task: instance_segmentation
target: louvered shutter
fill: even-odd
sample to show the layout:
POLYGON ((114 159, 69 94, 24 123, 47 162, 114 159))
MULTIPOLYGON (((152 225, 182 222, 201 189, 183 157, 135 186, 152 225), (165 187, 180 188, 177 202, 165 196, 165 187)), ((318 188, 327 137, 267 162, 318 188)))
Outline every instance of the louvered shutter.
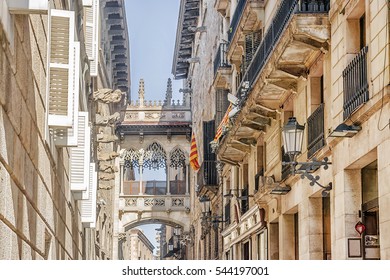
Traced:
POLYGON ((87 55, 90 62, 90 76, 97 76, 98 51, 98 33, 99 11, 99 0, 92 0, 92 7, 84 7, 85 11, 85 17, 86 21, 85 28, 85 42, 87 55))
POLYGON ((78 120, 78 124, 77 147, 70 147, 70 185, 72 191, 83 191, 87 190, 89 179, 90 150, 90 137, 90 129, 88 125, 88 112, 79 112, 78 120))
POLYGON ((72 127, 68 128, 56 128, 52 129, 52 133, 54 140, 55 145, 59 147, 70 146, 77 146, 78 124, 79 94, 80 74, 79 76, 80 68, 80 42, 74 42, 74 50, 73 55, 74 53, 73 61, 72 66, 73 64, 72 79, 73 93, 72 110, 73 114, 72 119, 72 127))
POLYGON ((48 119, 48 126, 52 128, 55 127, 72 127, 73 113, 73 82, 74 34, 74 11, 55 10, 51 10, 49 31, 50 35, 48 54, 50 60, 49 67, 49 89, 47 109, 48 119))
POLYGON ((96 210, 97 188, 97 173, 95 165, 95 163, 91 163, 89 166, 89 185, 88 189, 85 193, 86 195, 86 199, 81 201, 81 220, 84 226, 87 227, 95 227, 96 215, 96 210))

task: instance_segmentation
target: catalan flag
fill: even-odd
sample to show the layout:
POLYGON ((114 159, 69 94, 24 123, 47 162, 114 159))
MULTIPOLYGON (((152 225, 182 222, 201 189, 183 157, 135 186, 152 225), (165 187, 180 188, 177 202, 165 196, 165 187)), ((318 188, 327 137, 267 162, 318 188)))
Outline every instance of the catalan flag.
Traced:
POLYGON ((217 129, 216 136, 215 134, 214 141, 217 142, 221 136, 223 131, 223 127, 227 125, 229 121, 229 114, 232 109, 232 104, 230 104, 222 120, 217 129))
POLYGON ((198 155, 196 141, 194 133, 192 133, 191 147, 190 154, 190 162, 191 166, 194 170, 195 171, 199 170, 200 167, 198 161, 198 155))

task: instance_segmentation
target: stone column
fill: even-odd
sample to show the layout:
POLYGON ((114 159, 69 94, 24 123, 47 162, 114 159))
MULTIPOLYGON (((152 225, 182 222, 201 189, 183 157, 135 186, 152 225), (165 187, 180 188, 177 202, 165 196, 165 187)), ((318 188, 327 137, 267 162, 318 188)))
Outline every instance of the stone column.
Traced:
POLYGON ((390 162, 389 158, 390 150, 390 140, 386 140, 378 146, 377 150, 378 162, 378 190, 379 212, 379 221, 380 243, 380 255, 381 259, 386 260, 390 259, 390 239, 386 232, 390 232, 390 221, 389 217, 390 209, 390 188, 388 183, 390 176, 390 162))
POLYGON ((166 195, 170 195, 170 160, 169 158, 167 159, 166 174, 167 184, 166 195))
POLYGON ((334 183, 333 190, 330 192, 331 196, 331 205, 333 205, 331 211, 332 255, 332 259, 336 259, 340 260, 348 258, 348 250, 347 246, 348 238, 355 237, 353 238, 359 237, 354 227, 357 222, 361 220, 358 215, 361 208, 361 172, 360 168, 355 170, 343 170, 336 174, 334 178, 334 183))
POLYGON ((139 195, 143 195, 143 188, 142 190, 143 184, 143 163, 144 162, 140 161, 139 166, 139 195))
POLYGON ((279 259, 282 260, 294 260, 295 258, 294 229, 294 215, 284 214, 279 216, 279 259))
POLYGON ((120 172, 119 176, 120 178, 119 182, 120 188, 120 196, 123 196, 124 195, 123 190, 124 173, 124 161, 120 161, 119 163, 120 167, 119 173, 120 172))
POLYGON ((323 259, 323 233, 322 210, 322 197, 314 197, 303 200, 299 206, 300 222, 300 229, 302 229, 299 233, 299 239, 300 259, 309 260, 319 260, 323 259))

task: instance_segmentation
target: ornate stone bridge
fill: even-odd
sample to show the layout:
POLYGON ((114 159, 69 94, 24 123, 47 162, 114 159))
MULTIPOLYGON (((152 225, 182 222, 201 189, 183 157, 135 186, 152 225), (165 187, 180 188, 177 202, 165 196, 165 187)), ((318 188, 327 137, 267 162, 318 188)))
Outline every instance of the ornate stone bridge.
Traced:
POLYGON ((116 160, 117 170, 116 183, 118 200, 117 209, 118 209, 116 235, 120 236, 131 228, 145 224, 163 224, 181 228, 183 235, 190 231, 189 213, 190 209, 189 180, 189 157, 191 126, 190 100, 188 95, 184 94, 182 101, 173 101, 171 83, 169 79, 165 101, 144 101, 144 83, 141 79, 139 87, 139 99, 130 103, 124 113, 124 121, 116 126, 116 134, 120 140, 119 156, 116 160))

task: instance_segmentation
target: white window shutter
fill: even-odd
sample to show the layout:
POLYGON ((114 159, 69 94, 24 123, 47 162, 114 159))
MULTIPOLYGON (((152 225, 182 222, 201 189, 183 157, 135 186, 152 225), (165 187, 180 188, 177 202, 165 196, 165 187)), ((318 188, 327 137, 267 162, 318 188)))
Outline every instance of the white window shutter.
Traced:
POLYGON ((95 227, 96 218, 97 194, 97 174, 96 167, 95 163, 91 163, 89 166, 89 186, 87 191, 83 192, 83 196, 86 195, 84 200, 81 201, 81 221, 85 227, 95 227))
POLYGON ((48 118, 48 125, 50 128, 57 127, 72 127, 73 111, 73 76, 74 40, 74 11, 56 10, 51 10, 49 32, 50 37, 48 50, 49 56, 49 91, 47 108, 48 118))
POLYGON ((71 107, 73 113, 72 118, 72 127, 68 128, 56 128, 52 129, 52 133, 54 140, 55 145, 59 147, 72 146, 77 146, 78 142, 77 138, 78 134, 79 95, 80 85, 80 74, 79 76, 80 68, 80 42, 74 42, 73 63, 72 62, 73 67, 72 76, 72 87, 73 85, 72 94, 73 98, 72 105, 72 109, 71 107))
POLYGON ((90 128, 88 125, 88 112, 79 112, 78 122, 77 147, 70 147, 70 187, 72 191, 83 191, 87 190, 89 179, 90 150, 91 141, 90 128))
POLYGON ((92 0, 92 7, 84 7, 85 11, 86 24, 85 25, 85 38, 86 50, 90 63, 90 76, 97 76, 98 60, 98 34, 99 12, 99 0, 92 0))

